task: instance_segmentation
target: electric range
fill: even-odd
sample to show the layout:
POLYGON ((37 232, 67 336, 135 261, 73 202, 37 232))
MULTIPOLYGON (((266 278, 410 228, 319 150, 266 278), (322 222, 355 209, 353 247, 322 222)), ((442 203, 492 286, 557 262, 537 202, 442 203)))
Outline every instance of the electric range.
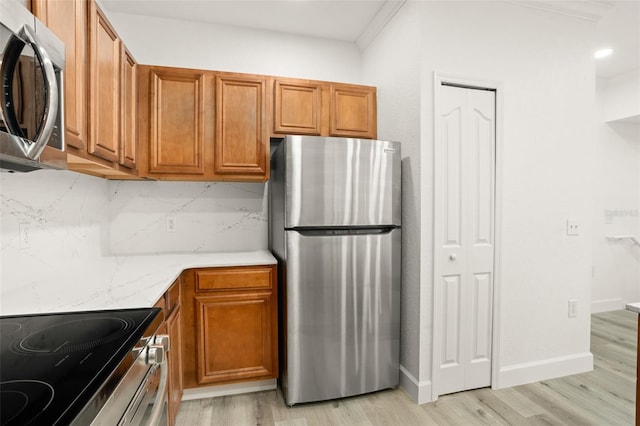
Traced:
MULTIPOLYGON (((59 425, 91 423, 110 400, 125 376, 139 363, 148 364, 146 351, 163 319, 158 308, 111 310, 0 317, 0 425, 59 425)), ((127 400, 119 404, 126 409, 138 387, 135 383, 130 395, 126 396, 127 400)), ((111 418, 114 425, 120 418, 111 418)), ((146 370, 143 375, 151 374, 146 370)))

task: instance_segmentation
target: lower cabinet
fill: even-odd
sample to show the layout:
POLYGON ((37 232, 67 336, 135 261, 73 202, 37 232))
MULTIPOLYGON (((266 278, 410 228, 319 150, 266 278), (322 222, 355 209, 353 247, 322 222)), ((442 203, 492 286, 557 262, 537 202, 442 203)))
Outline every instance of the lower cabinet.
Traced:
POLYGON ((179 277, 171 286, 163 296, 158 300, 154 306, 162 309, 165 316, 165 321, 161 328, 160 334, 167 334, 169 337, 169 349, 167 353, 167 364, 168 368, 167 387, 167 396, 169 423, 170 426, 175 425, 176 416, 178 412, 184 389, 182 377, 182 340, 181 317, 180 295, 181 289, 181 280, 179 277))
POLYGON ((169 424, 174 426, 176 417, 178 412, 184 389, 182 375, 182 356, 181 349, 182 345, 181 320, 181 309, 179 304, 169 316, 166 322, 168 333, 170 337, 170 347, 167 358, 169 368, 168 375, 168 402, 169 424))
POLYGON ((217 384, 276 378, 278 371, 277 340, 277 293, 275 265, 238 267, 206 268, 186 271, 183 275, 183 292, 182 305, 184 314, 183 321, 183 371, 185 389, 217 384))
POLYGON ((277 312, 277 286, 276 265, 254 265, 250 266, 205 268, 185 270, 154 306, 162 309, 165 317, 160 333, 169 335, 169 349, 167 353, 168 374, 167 393, 169 425, 175 425, 180 403, 185 389, 229 383, 277 378, 278 369, 277 312))

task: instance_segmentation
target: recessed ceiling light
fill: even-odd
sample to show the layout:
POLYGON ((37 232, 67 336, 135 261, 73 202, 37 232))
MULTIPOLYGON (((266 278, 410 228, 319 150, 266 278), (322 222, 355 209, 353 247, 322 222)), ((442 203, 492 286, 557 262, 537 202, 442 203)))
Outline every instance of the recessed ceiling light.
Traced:
POLYGON ((613 49, 609 48, 604 48, 606 49, 601 49, 595 52, 594 54, 594 58, 598 59, 606 57, 612 54, 613 53, 613 49))

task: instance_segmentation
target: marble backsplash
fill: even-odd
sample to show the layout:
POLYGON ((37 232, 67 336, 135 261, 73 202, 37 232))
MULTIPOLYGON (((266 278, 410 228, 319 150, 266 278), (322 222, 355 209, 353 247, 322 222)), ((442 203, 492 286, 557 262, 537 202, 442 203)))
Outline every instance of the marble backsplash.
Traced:
POLYGON ((11 284, 24 282, 25 275, 34 280, 61 273, 109 253, 108 241, 109 215, 108 182, 101 179, 65 171, 41 170, 29 173, 0 173, 0 242, 1 256, 0 260, 2 293, 6 292, 11 284))
POLYGON ((145 254, 252 251, 267 248, 267 214, 266 183, 163 182, 111 181, 67 171, 42 170, 30 173, 0 173, 1 214, 0 219, 0 282, 2 294, 12 290, 11 286, 25 281, 25 275, 34 281, 86 264, 104 256, 145 254), (174 221, 172 233, 167 231, 167 217, 174 221))
POLYGON ((268 245, 267 236, 268 229, 266 183, 194 182, 154 182, 112 181, 109 188, 110 224, 110 252, 119 255, 165 253, 246 251, 266 249, 268 245))

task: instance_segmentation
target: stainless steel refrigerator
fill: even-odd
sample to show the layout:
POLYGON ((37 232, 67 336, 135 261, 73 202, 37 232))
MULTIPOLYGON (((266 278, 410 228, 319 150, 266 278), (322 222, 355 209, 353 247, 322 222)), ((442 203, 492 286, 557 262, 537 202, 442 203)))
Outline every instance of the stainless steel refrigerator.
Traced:
POLYGON ((287 405, 339 398, 398 386, 399 380, 400 289, 401 277, 401 149, 399 142, 303 136, 286 136, 272 154, 270 189, 270 248, 279 261, 280 327, 280 382, 287 405))

